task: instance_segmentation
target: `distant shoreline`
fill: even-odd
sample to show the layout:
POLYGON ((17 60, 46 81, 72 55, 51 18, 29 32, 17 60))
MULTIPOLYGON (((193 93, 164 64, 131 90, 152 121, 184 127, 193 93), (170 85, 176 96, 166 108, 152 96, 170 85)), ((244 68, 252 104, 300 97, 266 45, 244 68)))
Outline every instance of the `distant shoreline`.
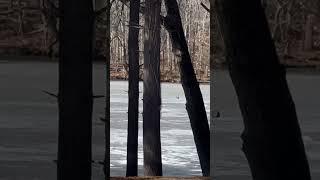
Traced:
MULTIPOLYGON (((46 56, 1 56, 0 54, 0 65, 3 63, 18 63, 22 62, 29 63, 35 62, 40 63, 58 63, 58 58, 50 58, 46 56)), ((110 79, 113 81, 126 81, 129 80, 125 77, 118 74, 112 74, 111 72, 110 79)), ((167 79, 165 80, 161 80, 161 82, 166 83, 180 83, 180 79, 172 78, 167 79)), ((104 64, 105 62, 101 60, 94 60, 93 64, 104 64)), ((207 84, 211 83, 209 81, 199 80, 198 79, 199 84, 207 84)))
MULTIPOLYGON (((0 55, 0 65, 5 63, 18 62, 29 62, 48 63, 58 63, 58 58, 50 58, 46 56, 6 56, 0 55)), ((294 74, 299 73, 297 74, 303 73, 320 74, 320 67, 309 65, 311 66, 291 66, 287 65, 286 68, 287 73, 294 74)), ((215 67, 215 70, 220 71, 227 71, 228 67, 224 64, 220 64, 215 67)), ((104 64, 104 61, 98 60, 94 60, 93 64, 104 64)), ((127 81, 127 79, 111 78, 112 81, 127 81)), ((207 81, 199 81, 199 84, 208 84, 211 82, 207 81)), ((161 82, 172 83, 179 83, 181 82, 167 81, 163 81, 161 82)))

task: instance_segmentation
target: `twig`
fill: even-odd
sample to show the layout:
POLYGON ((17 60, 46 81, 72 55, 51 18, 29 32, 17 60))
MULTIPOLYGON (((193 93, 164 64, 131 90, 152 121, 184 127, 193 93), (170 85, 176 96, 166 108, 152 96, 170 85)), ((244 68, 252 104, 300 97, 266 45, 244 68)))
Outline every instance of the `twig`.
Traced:
POLYGON ((95 99, 96 98, 102 98, 106 96, 102 95, 94 95, 91 97, 95 99))
POLYGON ((44 90, 41 91, 49 95, 50 96, 57 98, 58 98, 58 95, 55 94, 44 90))
POLYGON ((208 8, 202 1, 200 4, 206 11, 210 13, 210 8, 208 8))
POLYGON ((98 119, 105 123, 106 121, 106 119, 101 117, 98 119))

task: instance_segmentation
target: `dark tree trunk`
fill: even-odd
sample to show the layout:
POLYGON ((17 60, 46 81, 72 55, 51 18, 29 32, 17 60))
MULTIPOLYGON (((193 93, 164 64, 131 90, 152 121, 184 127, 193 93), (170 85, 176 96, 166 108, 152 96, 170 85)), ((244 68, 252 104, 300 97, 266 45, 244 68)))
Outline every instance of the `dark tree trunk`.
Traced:
POLYGON ((105 176, 105 180, 110 178, 110 61, 111 57, 110 53, 111 35, 111 25, 110 21, 111 9, 112 4, 111 4, 110 0, 106 0, 106 4, 108 8, 106 10, 106 50, 105 54, 106 58, 106 73, 105 78, 106 84, 106 88, 105 109, 105 151, 104 164, 103 168, 105 176))
POLYGON ((164 25, 170 34, 171 39, 174 53, 179 60, 179 62, 181 81, 186 99, 186 109, 188 113, 192 129, 197 150, 199 157, 203 175, 208 177, 210 173, 210 131, 204 104, 201 91, 194 70, 184 33, 178 6, 176 0, 165 0, 166 7, 167 11, 167 16, 164 20, 164 25))
POLYGON ((290 94, 286 79, 285 68, 279 62, 275 47, 273 43, 266 18, 260 0, 235 1, 233 0, 216 0, 216 8, 221 29, 225 42, 230 75, 234 85, 238 98, 244 122, 244 130, 242 134, 243 145, 242 149, 247 158, 252 174, 254 180, 270 180, 297 179, 310 180, 310 173, 300 129, 298 122, 294 103, 290 94))
POLYGON ((60 48, 59 71, 59 132, 58 155, 58 163, 57 174, 58 180, 80 179, 87 180, 91 180, 91 159, 92 117, 92 66, 93 44, 93 29, 94 21, 92 1, 88 0, 79 1, 75 0, 67 0, 69 1, 59 0, 60 11, 62 15, 60 21, 60 48))
POLYGON ((160 20, 161 0, 150 0, 145 2, 145 11, 144 40, 144 81, 143 104, 143 139, 144 161, 144 174, 147 176, 162 176, 161 144, 160 137, 160 117, 161 103, 160 80, 160 20))
POLYGON ((214 111, 214 60, 216 53, 217 39, 217 20, 215 12, 213 7, 214 5, 214 0, 210 0, 210 12, 209 10, 210 16, 210 176, 213 177, 214 165, 214 155, 213 151, 214 147, 214 139, 213 135, 214 129, 213 123, 214 119, 213 115, 214 111))
POLYGON ((129 64, 129 89, 128 118, 128 127, 127 148, 127 169, 126 176, 138 176, 138 128, 139 106, 139 16, 140 0, 130 0, 130 10, 129 33, 128 42, 129 64))

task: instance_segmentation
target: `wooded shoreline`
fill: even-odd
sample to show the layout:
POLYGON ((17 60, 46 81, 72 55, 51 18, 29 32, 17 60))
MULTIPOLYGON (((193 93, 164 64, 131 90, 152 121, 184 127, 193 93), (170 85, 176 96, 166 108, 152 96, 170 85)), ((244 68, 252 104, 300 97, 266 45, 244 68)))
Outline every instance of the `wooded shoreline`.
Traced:
MULTIPOLYGON (((320 71, 320 60, 312 60, 314 59, 309 60, 295 59, 291 58, 289 59, 281 58, 280 56, 280 62, 288 69, 298 70, 305 71, 303 70, 310 71, 308 70, 316 71, 320 71)), ((58 58, 52 58, 45 56, 36 56, 30 55, 32 56, 27 56, 1 55, 0 53, 0 63, 3 62, 49 62, 58 63, 58 58)), ((223 70, 227 69, 227 64, 225 63, 214 63, 215 69, 222 70, 223 70)), ((103 60, 99 59, 95 59, 93 64, 102 64, 106 63, 103 60)))
MULTIPOLYGON (((8 63, 13 62, 17 63, 22 62, 27 62, 48 63, 58 63, 58 58, 51 58, 44 56, 0 56, 0 65, 3 63, 8 63)), ((299 64, 299 62, 294 63, 285 65, 286 67, 286 71, 289 73, 320 73, 320 63, 319 65, 315 64, 299 64)), ((110 80, 115 81, 126 81, 128 80, 128 76, 123 73, 118 73, 116 74, 111 72, 110 80)), ((179 76, 169 77, 168 76, 165 78, 161 77, 161 82, 168 83, 180 83, 180 79, 179 76)), ((217 64, 215 67, 216 70, 228 70, 226 64, 217 64)), ((206 79, 198 79, 199 84, 209 84, 209 81, 210 77, 206 79)), ((95 59, 94 64, 103 64, 106 63, 100 60, 96 60, 95 59)), ((142 81, 142 79, 139 80, 142 81)))

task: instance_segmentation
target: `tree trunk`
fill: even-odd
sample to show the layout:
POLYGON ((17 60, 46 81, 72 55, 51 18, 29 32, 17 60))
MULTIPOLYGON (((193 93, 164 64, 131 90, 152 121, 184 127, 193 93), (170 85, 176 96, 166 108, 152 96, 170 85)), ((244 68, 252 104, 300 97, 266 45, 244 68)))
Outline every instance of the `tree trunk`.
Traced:
POLYGON ((174 53, 179 60, 179 62, 181 81, 186 99, 186 109, 188 113, 191 125, 198 154, 203 175, 208 177, 210 173, 210 135, 209 126, 206 113, 201 91, 195 74, 184 33, 178 6, 176 0, 165 0, 166 7, 167 11, 167 17, 165 17, 164 24, 167 30, 169 31, 174 53))
POLYGON ((111 8, 112 4, 111 4, 110 0, 106 0, 106 4, 109 8, 106 9, 106 49, 105 55, 106 57, 106 73, 105 78, 106 84, 106 88, 105 109, 105 146, 104 163, 103 170, 104 168, 105 179, 109 179, 110 177, 110 64, 111 56, 110 52, 111 44, 111 20, 110 22, 111 8))
POLYGON ((312 50, 313 42, 313 22, 314 16, 312 14, 308 14, 310 15, 307 15, 305 28, 304 43, 304 50, 312 50))
POLYGON ((214 62, 214 57, 216 54, 217 38, 217 20, 216 15, 214 9, 214 1, 216 0, 210 0, 210 176, 213 177, 214 169, 213 170, 214 164, 214 155, 213 151, 214 145, 214 139, 213 135, 214 129, 213 123, 214 119, 213 115, 214 111, 214 62))
POLYGON ((18 18, 19 24, 19 31, 18 29, 19 35, 22 39, 24 35, 24 9, 23 11, 21 0, 19 0, 18 2, 19 8, 18 6, 19 10, 18 12, 19 12, 18 18))
POLYGON ((58 180, 80 179, 87 180, 91 180, 91 161, 92 157, 91 153, 92 123, 92 66, 93 44, 93 30, 94 20, 92 2, 91 0, 82 0, 84 1, 71 0, 67 1, 61 0, 59 2, 60 10, 63 15, 60 20, 60 48, 59 71, 59 131, 58 154, 58 161, 57 174, 58 180))
POLYGON ((139 18, 140 0, 130 0, 130 9, 129 34, 128 41, 129 63, 129 88, 128 95, 129 93, 128 112, 128 126, 127 147, 127 169, 126 176, 138 176, 138 128, 139 106, 139 18))
POLYGON ((225 42, 228 59, 229 70, 238 98, 240 107, 244 122, 244 130, 241 136, 243 141, 242 149, 247 158, 252 174, 254 180, 270 180, 297 179, 310 180, 310 173, 300 129, 298 122, 294 104, 287 84, 285 70, 284 66, 280 65, 274 44, 272 40, 267 21, 260 0, 237 1, 231 0, 216 0, 216 8, 221 29, 225 42))
POLYGON ((144 44, 144 81, 143 104, 143 139, 144 161, 144 174, 147 176, 162 176, 161 144, 160 137, 160 115, 161 103, 160 80, 160 20, 161 0, 150 0, 145 2, 145 7, 144 44))

